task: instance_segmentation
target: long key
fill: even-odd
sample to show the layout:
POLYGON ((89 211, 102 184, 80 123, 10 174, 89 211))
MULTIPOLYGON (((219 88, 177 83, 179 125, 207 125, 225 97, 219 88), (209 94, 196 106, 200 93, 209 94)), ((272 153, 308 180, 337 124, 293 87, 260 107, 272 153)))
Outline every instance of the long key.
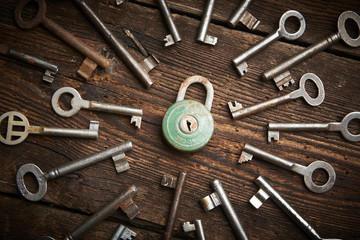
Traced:
MULTIPOLYGON (((308 235, 311 239, 318 240, 326 240, 325 238, 321 238, 314 228, 311 227, 309 223, 298 214, 281 196, 265 179, 264 177, 260 176, 254 181, 259 186, 259 190, 249 201, 254 208, 258 209, 270 196, 274 202, 308 235)), ((337 240, 335 239, 331 238, 333 240, 337 240)))
POLYGON ((268 80, 273 79, 278 88, 282 90, 284 86, 288 86, 290 83, 294 83, 294 81, 290 74, 287 70, 313 56, 319 52, 329 47, 342 39, 348 46, 355 47, 360 47, 360 35, 356 38, 351 38, 346 30, 345 23, 347 20, 351 19, 356 22, 359 29, 360 27, 360 16, 352 11, 346 11, 341 14, 338 19, 337 26, 338 24, 338 32, 331 35, 319 42, 314 44, 276 66, 264 72, 262 75, 263 80, 268 80))
POLYGON ((179 33, 174 22, 172 18, 171 13, 167 5, 166 0, 158 0, 158 3, 162 17, 166 24, 168 29, 170 32, 170 34, 165 37, 164 42, 165 40, 165 45, 163 46, 167 47, 178 43, 181 42, 181 38, 179 33))
POLYGON ((312 162, 309 166, 304 166, 281 158, 264 151, 249 144, 245 144, 240 157, 237 163, 242 163, 250 161, 255 156, 269 162, 286 169, 290 170, 303 176, 305 184, 310 191, 317 193, 323 193, 329 191, 335 183, 336 178, 336 174, 334 169, 329 163, 322 161, 316 161, 312 162), (313 172, 318 169, 324 169, 327 173, 328 179, 326 183, 322 185, 318 185, 313 182, 312 178, 313 172))
POLYGON ((302 36, 305 30, 306 26, 304 17, 297 11, 293 10, 289 10, 282 15, 279 22, 279 27, 276 31, 260 41, 249 49, 234 59, 233 58, 233 63, 239 74, 243 76, 247 70, 248 65, 245 61, 253 56, 265 48, 272 43, 278 40, 283 37, 288 40, 295 40, 302 36), (286 31, 285 24, 286 20, 290 17, 295 17, 299 20, 300 24, 298 31, 294 33, 290 33, 286 31))
POLYGON ((323 84, 319 77, 312 73, 305 73, 301 78, 299 84, 299 89, 296 90, 290 93, 280 97, 266 101, 262 103, 249 107, 243 108, 241 104, 236 101, 234 102, 228 102, 228 106, 232 116, 232 118, 236 119, 250 115, 267 109, 275 106, 298 98, 303 97, 308 104, 312 106, 316 106, 320 105, 323 101, 325 97, 325 92, 323 84), (306 80, 310 80, 314 82, 317 87, 318 95, 316 98, 312 98, 306 91, 305 86, 306 80))
POLYGON ((143 112, 142 109, 111 104, 107 104, 94 101, 83 100, 79 93, 76 89, 69 87, 64 87, 57 90, 54 94, 51 101, 54 111, 59 115, 63 117, 70 117, 74 115, 81 109, 87 109, 97 111, 107 112, 112 113, 124 115, 131 116, 131 123, 135 123, 135 126, 140 129, 143 112), (61 95, 70 93, 73 97, 71 103, 72 108, 68 110, 64 110, 60 107, 59 100, 61 95))
POLYGON ((52 83, 54 79, 54 75, 58 72, 58 66, 52 63, 45 61, 33 56, 14 50, 10 48, 6 45, 4 44, 0 44, 0 54, 2 54, 16 59, 35 66, 41 68, 45 70, 45 74, 43 76, 43 81, 50 83, 52 83))
POLYGON ((20 0, 16 8, 15 13, 15 21, 19 27, 25 29, 29 29, 33 28, 37 26, 41 23, 45 28, 52 32, 61 39, 68 44, 86 56, 91 59, 99 65, 104 68, 108 68, 111 64, 110 60, 107 59, 99 53, 90 48, 89 46, 77 38, 69 32, 45 16, 46 12, 46 6, 44 0, 20 0), (22 12, 24 8, 28 3, 33 1, 37 3, 38 7, 38 11, 35 17, 30 21, 24 21, 22 17, 22 12))
POLYGON ((215 179, 211 182, 211 186, 214 191, 215 192, 203 198, 200 202, 202 205, 205 211, 209 211, 220 205, 221 205, 228 220, 237 238, 238 239, 247 240, 248 238, 244 229, 226 193, 219 180, 215 179))
POLYGON ((153 83, 148 73, 151 69, 146 69, 140 64, 136 60, 127 50, 115 36, 110 31, 106 26, 95 13, 86 3, 84 0, 72 0, 80 9, 92 23, 108 42, 115 51, 116 53, 128 67, 139 80, 148 88, 153 84, 153 83))
POLYGON ((360 112, 352 112, 345 116, 341 122, 319 123, 268 123, 268 142, 271 142, 272 139, 279 140, 279 131, 340 131, 344 138, 349 141, 356 142, 360 141, 360 134, 355 135, 350 133, 348 126, 350 122, 355 119, 360 119, 360 112))
POLYGON ((120 156, 124 156, 124 153, 132 149, 132 143, 129 141, 125 141, 127 142, 121 144, 104 150, 87 157, 75 161, 71 161, 51 169, 44 174, 37 165, 30 163, 21 166, 18 170, 16 176, 16 180, 17 186, 21 194, 27 199, 31 201, 38 201, 42 199, 45 195, 47 190, 47 181, 60 177, 79 170, 84 168, 98 163, 110 157, 115 158, 120 155, 120 156), (35 177, 37 181, 38 185, 38 189, 36 193, 32 193, 27 189, 25 184, 24 177, 28 173, 32 173, 35 177))
POLYGON ((256 19, 253 15, 248 12, 247 10, 252 2, 254 1, 252 0, 244 0, 243 2, 239 4, 235 11, 233 13, 228 20, 228 24, 233 27, 235 27, 238 23, 240 20, 248 29, 253 30, 259 25, 260 21, 256 19))
POLYGON ((97 139, 98 135, 99 121, 90 121, 89 129, 70 129, 49 127, 37 126, 31 126, 28 120, 22 113, 14 111, 9 112, 5 113, 0 116, 0 123, 7 120, 7 124, 6 135, 5 137, 0 134, 0 142, 1 142, 7 145, 14 145, 18 144, 22 142, 26 139, 29 134, 33 134, 53 136, 70 137, 84 138, 97 139), (13 127, 17 127, 16 131, 13 127))
POLYGON ((207 35, 207 31, 211 20, 211 18, 215 4, 215 0, 208 0, 206 4, 206 6, 203 15, 199 30, 198 35, 196 40, 199 42, 206 43, 204 44, 216 45, 217 41, 217 37, 212 37, 214 36, 207 35))

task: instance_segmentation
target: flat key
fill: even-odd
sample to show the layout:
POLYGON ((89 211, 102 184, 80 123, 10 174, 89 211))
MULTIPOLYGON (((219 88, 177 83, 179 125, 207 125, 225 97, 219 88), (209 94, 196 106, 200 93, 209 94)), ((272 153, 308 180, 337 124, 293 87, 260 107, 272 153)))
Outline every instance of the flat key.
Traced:
POLYGON ((256 44, 233 60, 234 65, 240 75, 243 76, 247 70, 248 65, 245 61, 253 56, 258 53, 272 43, 278 40, 283 37, 288 40, 295 40, 302 36, 305 30, 306 26, 304 17, 297 11, 293 10, 289 10, 282 15, 279 22, 279 27, 276 31, 260 41, 256 44), (299 20, 300 26, 297 32, 293 33, 286 32, 285 24, 286 20, 290 17, 295 17, 299 20))
POLYGON ((268 123, 268 142, 271 142, 272 139, 279 140, 279 131, 340 131, 345 139, 352 142, 356 142, 360 141, 360 134, 355 135, 350 133, 348 126, 350 122, 355 119, 360 119, 360 112, 352 112, 345 116, 341 122, 319 123, 268 123))
POLYGON ((228 101, 228 106, 231 112, 232 118, 236 119, 250 115, 267 109, 286 102, 302 97, 309 105, 313 106, 317 106, 321 104, 325 98, 325 92, 323 84, 319 77, 312 73, 305 73, 301 78, 299 84, 299 89, 296 90, 286 95, 270 100, 264 102, 247 108, 243 108, 242 105, 235 101, 234 103, 228 101), (312 98, 307 92, 305 88, 305 84, 307 80, 313 81, 317 87, 318 96, 316 98, 312 98))
MULTIPOLYGON (((314 228, 311 227, 309 223, 298 214, 281 196, 265 179, 264 177, 260 176, 254 181, 259 187, 260 189, 250 200, 251 205, 257 209, 261 207, 261 206, 267 199, 271 197, 274 202, 298 225, 311 239, 318 240, 328 240, 324 238, 321 238, 314 228)), ((337 240, 332 238, 331 240, 337 240)))
POLYGON ((42 60, 36 57, 14 50, 10 48, 4 44, 0 44, 0 54, 2 54, 13 58, 21 61, 35 66, 41 68, 45 70, 45 74, 43 76, 43 81, 50 83, 52 83, 54 79, 54 75, 58 72, 58 66, 54 64, 44 60, 42 60))
POLYGON ((160 9, 161 14, 169 31, 170 31, 170 34, 165 37, 164 42, 165 40, 165 45, 163 46, 167 47, 178 43, 181 42, 181 38, 179 33, 176 27, 175 23, 172 18, 170 10, 167 5, 166 0, 158 0, 158 4, 160 9))
POLYGON ((254 1, 252 0, 244 0, 243 2, 239 4, 235 11, 233 13, 228 20, 228 24, 233 27, 234 27, 240 22, 242 22, 248 29, 253 30, 259 25, 260 21, 256 19, 253 15, 248 12, 247 10, 252 2, 254 1))
POLYGON ((289 83, 295 83, 288 69, 293 67, 329 47, 335 43, 339 42, 341 38, 348 46, 353 47, 360 47, 360 35, 356 38, 351 38, 347 31, 345 26, 345 22, 350 19, 356 22, 358 29, 360 28, 360 16, 352 11, 346 11, 341 14, 338 19, 337 26, 338 24, 338 32, 329 36, 323 40, 310 46, 288 59, 276 66, 264 72, 262 75, 263 80, 268 80, 273 79, 277 87, 281 90, 285 87, 289 85, 289 83))
POLYGON ((40 23, 46 28, 68 44, 83 54, 91 59, 99 65, 104 68, 108 68, 111 64, 111 62, 103 56, 89 47, 89 46, 77 38, 69 32, 51 20, 46 17, 46 6, 44 0, 20 0, 16 8, 15 13, 15 20, 18 26, 23 29, 30 29, 35 27, 39 25, 40 23), (35 17, 30 21, 24 21, 22 17, 22 12, 24 8, 29 2, 33 2, 37 3, 38 7, 38 11, 35 17))
POLYGON ((304 180, 305 184, 310 191, 317 193, 323 193, 328 191, 332 188, 334 184, 336 179, 336 175, 335 171, 332 166, 328 163, 323 161, 316 161, 312 162, 309 166, 304 166, 281 158, 264 151, 249 144, 245 144, 240 157, 237 163, 243 163, 252 160, 253 156, 257 157, 281 167, 287 169, 304 176, 304 180), (317 185, 313 182, 312 178, 313 172, 318 169, 324 169, 327 173, 328 179, 326 183, 322 185, 317 185))
POLYGON ((211 20, 211 18, 215 4, 215 0, 208 0, 206 4, 206 6, 203 15, 199 30, 198 35, 196 40, 199 42, 200 42, 211 45, 216 45, 217 41, 217 37, 212 37, 214 36, 207 35, 207 31, 211 20))
POLYGON ((16 180, 17 186, 22 196, 31 201, 38 201, 42 199, 45 195, 47 190, 47 181, 60 177, 98 163, 110 157, 114 158, 119 155, 122 155, 126 152, 132 149, 132 143, 129 141, 125 141, 127 142, 121 144, 104 150, 87 157, 75 161, 71 161, 49 170, 44 174, 39 167, 34 164, 30 163, 21 166, 18 170, 16 176, 16 180), (26 187, 24 177, 27 173, 32 173, 35 177, 37 181, 38 185, 38 191, 35 193, 30 192, 26 187))
POLYGON ((136 108, 117 105, 102 103, 94 101, 83 100, 80 95, 78 91, 73 88, 69 87, 64 87, 57 90, 54 94, 51 101, 54 111, 59 115, 63 117, 70 117, 74 115, 81 109, 87 109, 97 111, 106 112, 124 115, 131 116, 131 123, 135 123, 135 126, 140 129, 143 112, 142 109, 136 108), (64 110, 60 107, 59 100, 62 94, 69 94, 73 96, 71 103, 72 108, 69 110, 64 110))
POLYGON ((7 128, 5 137, 0 134, 0 142, 1 142, 7 145, 14 145, 18 144, 22 142, 26 139, 29 134, 34 134, 52 136, 71 137, 84 138, 97 139, 98 135, 99 121, 90 121, 89 129, 69 129, 48 127, 36 126, 30 126, 28 119, 21 113, 14 111, 9 112, 5 113, 0 116, 0 126, 2 121, 7 121, 7 128), (18 129, 14 131, 14 127, 17 127, 18 129))

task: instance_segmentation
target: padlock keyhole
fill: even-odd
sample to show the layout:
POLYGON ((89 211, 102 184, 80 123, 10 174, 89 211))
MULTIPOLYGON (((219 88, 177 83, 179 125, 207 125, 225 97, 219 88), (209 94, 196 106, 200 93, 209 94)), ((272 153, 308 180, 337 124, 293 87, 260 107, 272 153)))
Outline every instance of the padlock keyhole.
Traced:
POLYGON ((195 132, 197 130, 198 124, 197 120, 192 116, 187 115, 182 117, 179 123, 179 127, 181 131, 182 132, 186 134, 190 134, 195 132))
POLYGON ((191 126, 191 122, 188 120, 187 119, 186 123, 188 127, 189 132, 191 132, 192 131, 191 126))

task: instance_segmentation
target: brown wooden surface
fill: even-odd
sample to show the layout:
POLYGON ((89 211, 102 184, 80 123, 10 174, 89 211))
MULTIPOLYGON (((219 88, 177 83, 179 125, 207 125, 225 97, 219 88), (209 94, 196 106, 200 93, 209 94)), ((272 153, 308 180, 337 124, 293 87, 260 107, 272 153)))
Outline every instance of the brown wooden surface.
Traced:
MULTIPOLYGON (((133 183, 140 189, 134 200, 142 213, 131 222, 120 210, 99 226, 90 231, 83 239, 108 239, 119 222, 139 233, 137 239, 161 239, 174 190, 159 186, 164 173, 176 176, 181 170, 189 172, 178 214, 175 229, 176 239, 195 239, 195 233, 182 233, 180 222, 202 218, 207 239, 235 239, 221 208, 205 213, 197 201, 211 193, 209 182, 216 177, 221 181, 250 238, 255 239, 307 239, 306 235, 269 199, 258 211, 247 202, 258 189, 252 181, 259 175, 265 176, 280 193, 316 230, 323 238, 360 239, 359 219, 360 209, 360 144, 346 141, 337 132, 297 133, 281 133, 280 141, 266 144, 266 122, 319 122, 340 121, 347 113, 360 110, 360 49, 349 48, 341 42, 292 69, 293 76, 298 80, 305 72, 313 72, 321 78, 325 86, 326 99, 319 107, 311 107, 300 99, 239 120, 231 120, 226 102, 237 100, 245 107, 296 90, 297 83, 281 92, 277 91, 273 83, 260 81, 261 73, 309 45, 336 31, 337 16, 346 9, 360 13, 359 1, 275 1, 269 0, 255 1, 248 10, 262 22, 253 34, 239 24, 235 29, 228 28, 225 23, 238 1, 217 0, 215 10, 214 23, 209 26, 209 34, 218 37, 218 44, 214 47, 199 44, 194 42, 205 1, 168 1, 183 40, 179 45, 163 49, 162 39, 168 34, 154 1, 145 0, 130 2, 118 7, 111 0, 89 3, 117 37, 128 44, 130 52, 137 54, 131 41, 123 36, 122 27, 128 27, 146 47, 160 59, 161 64, 150 73, 155 84, 147 91, 111 49, 113 64, 108 70, 98 69, 93 77, 85 82, 75 74, 85 57, 40 26, 31 30, 20 30, 15 23, 13 14, 17 1, 1 1, 0 20, 0 41, 15 49, 43 58, 59 65, 60 69, 52 85, 42 83, 42 70, 0 55, 0 114, 13 110, 24 113, 31 125, 77 128, 87 128, 90 120, 100 120, 99 140, 62 138, 30 135, 23 143, 15 146, 0 145, 0 226, 0 239, 34 239, 43 235, 49 235, 59 239, 133 183), (162 116, 174 102, 181 82, 191 75, 201 75, 208 78, 214 86, 215 94, 212 111, 215 123, 214 135, 206 147, 197 153, 186 154, 175 151, 165 144, 161 131, 162 116), (16 170, 25 163, 34 163, 45 171, 62 163, 78 159, 127 140, 133 141, 134 149, 127 154, 132 169, 124 173, 116 173, 111 159, 63 177, 48 182, 48 191, 40 202, 28 202, 18 192, 15 181, 16 170), (328 193, 318 194, 310 192, 305 186, 301 176, 257 159, 243 165, 236 163, 244 143, 250 143, 276 155, 306 165, 316 160, 325 160, 335 168, 337 177, 334 187, 328 193), (61 118, 53 112, 50 102, 53 93, 62 86, 75 87, 85 99, 144 108, 144 115, 140 131, 131 125, 129 117, 83 110, 71 118, 61 118), (305 34, 296 42, 279 41, 249 60, 249 71, 241 80, 230 61, 279 26, 278 19, 287 9, 296 9, 304 15, 307 23, 305 34)), ((47 16, 90 45, 95 46, 107 43, 70 0, 62 1, 47 1, 47 16)), ((203 101, 205 93, 201 86, 194 85, 187 91, 187 97, 203 101)), ((359 120, 350 126, 353 132, 360 133, 359 120)), ((322 180, 323 175, 315 175, 314 179, 322 180)))

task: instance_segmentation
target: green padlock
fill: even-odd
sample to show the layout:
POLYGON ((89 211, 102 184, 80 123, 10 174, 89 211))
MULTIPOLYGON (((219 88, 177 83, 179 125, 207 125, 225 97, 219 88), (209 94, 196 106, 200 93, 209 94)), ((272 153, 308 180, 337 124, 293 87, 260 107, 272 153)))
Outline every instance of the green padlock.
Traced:
POLYGON ((212 85, 209 80, 201 76, 193 76, 186 79, 181 85, 177 96, 176 103, 171 106, 165 114, 163 119, 162 130, 166 141, 173 147, 178 150, 188 152, 194 152, 199 150, 208 143, 212 136, 214 128, 214 122, 211 113, 210 114, 214 93, 212 85), (194 100, 183 100, 187 89, 192 83, 199 83, 205 86, 207 93, 206 101, 204 105, 194 100))

